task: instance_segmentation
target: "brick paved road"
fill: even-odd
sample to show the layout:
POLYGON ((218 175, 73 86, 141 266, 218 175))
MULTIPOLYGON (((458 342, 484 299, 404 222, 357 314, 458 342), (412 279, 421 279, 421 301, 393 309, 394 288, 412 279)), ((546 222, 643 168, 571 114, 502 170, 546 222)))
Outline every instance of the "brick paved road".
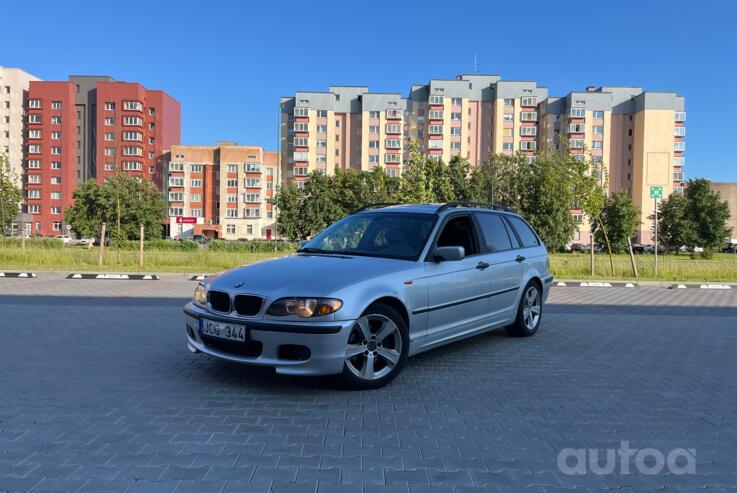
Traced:
POLYGON ((737 293, 700 290, 557 288, 548 304, 541 333, 527 340, 512 339, 497 331, 415 357, 394 384, 379 391, 347 392, 334 388, 327 379, 301 379, 275 376, 271 371, 238 366, 185 352, 180 307, 195 285, 175 276, 156 282, 110 281, 69 281, 47 276, 31 280, 0 280, 0 491, 164 491, 387 492, 558 491, 562 489, 646 491, 661 488, 698 491, 737 491, 737 293), (696 449, 696 475, 626 474, 565 476, 556 465, 559 452, 566 448, 617 449, 624 440, 633 448, 653 447, 664 452, 680 447, 696 449))

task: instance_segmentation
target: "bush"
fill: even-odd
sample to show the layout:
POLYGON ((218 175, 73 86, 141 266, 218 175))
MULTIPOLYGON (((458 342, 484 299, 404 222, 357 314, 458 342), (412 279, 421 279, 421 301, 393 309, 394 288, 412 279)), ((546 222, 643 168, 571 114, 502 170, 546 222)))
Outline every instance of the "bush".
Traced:
MULTIPOLYGON (((144 241, 144 250, 149 251, 153 250, 160 251, 189 251, 196 250, 199 248, 198 244, 192 241, 179 241, 164 239, 157 240, 144 241)), ((133 240, 112 240, 109 246, 117 247, 123 250, 138 250, 140 247, 139 241, 133 240)))
POLYGON ((266 253, 270 252, 293 253, 297 248, 297 243, 278 241, 256 240, 233 241, 216 240, 209 242, 209 249, 213 251, 253 253, 266 253))
MULTIPOLYGON (((38 237, 26 238, 26 247, 33 248, 50 250, 53 249, 61 249, 65 246, 63 242, 60 238, 38 237)), ((14 247, 21 248, 21 237, 10 237, 5 239, 5 245, 9 247, 14 247)), ((0 246, 2 246, 1 242, 0 246)))

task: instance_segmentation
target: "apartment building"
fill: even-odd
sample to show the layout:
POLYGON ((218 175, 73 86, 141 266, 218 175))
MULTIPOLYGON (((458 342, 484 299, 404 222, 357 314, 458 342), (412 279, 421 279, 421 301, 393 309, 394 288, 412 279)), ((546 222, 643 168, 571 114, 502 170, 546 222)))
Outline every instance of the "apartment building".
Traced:
POLYGON ((242 146, 232 142, 219 142, 214 146, 173 146, 166 156, 164 193, 168 212, 168 237, 184 239, 197 235, 223 239, 275 239, 277 234, 273 207, 267 200, 273 196, 277 175, 277 154, 256 146, 242 146))
POLYGON ((17 185, 21 185, 21 176, 23 172, 23 151, 25 131, 25 111, 29 82, 41 80, 33 75, 18 68, 11 68, 0 66, 0 153, 8 157, 12 174, 16 180, 17 185))
POLYGON ((66 82, 31 81, 29 85, 26 120, 26 138, 25 167, 23 185, 25 204, 25 211, 33 217, 32 223, 26 225, 26 232, 46 236, 60 236, 64 229, 63 210, 72 204, 72 194, 76 185, 75 160, 76 144, 75 113, 75 96, 74 87, 66 82))
POLYGON ((31 81, 27 96, 25 168, 27 176, 24 182, 26 197, 26 212, 34 216, 30 233, 52 236, 66 230, 62 217, 63 210, 72 203, 72 194, 77 184, 93 178, 102 184, 109 175, 121 173, 152 181, 162 188, 164 152, 180 141, 180 104, 163 91, 146 89, 138 83, 118 82, 107 76, 70 76, 68 81, 31 81), (51 198, 47 197, 46 189, 35 186, 50 187, 51 198))
MULTIPOLYGON (((639 87, 602 86, 558 97, 549 95, 547 89, 532 81, 504 81, 497 75, 465 74, 451 80, 433 79, 427 84, 412 85, 406 98, 397 93, 371 93, 366 86, 333 86, 326 92, 300 92, 281 99, 281 131, 282 181, 293 181, 302 187, 308 174, 315 170, 331 173, 337 168, 368 170, 382 165, 390 175, 400 176, 403 162, 408 158, 409 141, 413 139, 427 156, 447 162, 457 155, 475 165, 484 162, 494 154, 522 154, 531 162, 537 152, 567 144, 574 155, 587 155, 601 163, 600 179, 613 191, 626 189, 645 219, 655 210, 649 196, 649 186, 663 186, 665 195, 683 191, 685 151, 685 102, 683 97, 671 92, 648 92, 639 87)), ((581 225, 575 241, 588 241, 588 225, 580 209, 573 209, 572 214, 581 225)), ((638 232, 637 241, 650 243, 650 226, 646 219, 638 232)))
POLYGON ((377 165, 385 166, 389 175, 398 175, 404 157, 404 118, 406 101, 398 94, 368 93, 368 88, 363 86, 333 86, 326 92, 297 92, 296 96, 281 99, 281 135, 283 155, 286 165, 284 176, 301 187, 309 173, 316 171, 331 173, 336 169, 369 169, 377 165))

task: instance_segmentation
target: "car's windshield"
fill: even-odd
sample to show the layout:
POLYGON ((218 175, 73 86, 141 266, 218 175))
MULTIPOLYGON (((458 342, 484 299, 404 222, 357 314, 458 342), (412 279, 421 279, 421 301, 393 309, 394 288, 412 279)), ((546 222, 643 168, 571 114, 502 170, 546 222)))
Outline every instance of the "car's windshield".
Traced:
POLYGON ((385 213, 364 213, 348 216, 327 228, 306 244, 300 251, 307 253, 347 254, 414 260, 418 258, 438 217, 433 214, 411 213, 385 213))

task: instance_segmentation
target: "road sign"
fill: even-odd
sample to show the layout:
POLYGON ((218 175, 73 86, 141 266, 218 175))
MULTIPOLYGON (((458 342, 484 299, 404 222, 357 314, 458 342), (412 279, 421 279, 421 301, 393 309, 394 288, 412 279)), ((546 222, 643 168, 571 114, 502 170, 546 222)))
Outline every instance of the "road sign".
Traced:
POLYGON ((650 198, 658 199, 662 199, 663 197, 663 187, 661 186, 650 186, 650 198))

